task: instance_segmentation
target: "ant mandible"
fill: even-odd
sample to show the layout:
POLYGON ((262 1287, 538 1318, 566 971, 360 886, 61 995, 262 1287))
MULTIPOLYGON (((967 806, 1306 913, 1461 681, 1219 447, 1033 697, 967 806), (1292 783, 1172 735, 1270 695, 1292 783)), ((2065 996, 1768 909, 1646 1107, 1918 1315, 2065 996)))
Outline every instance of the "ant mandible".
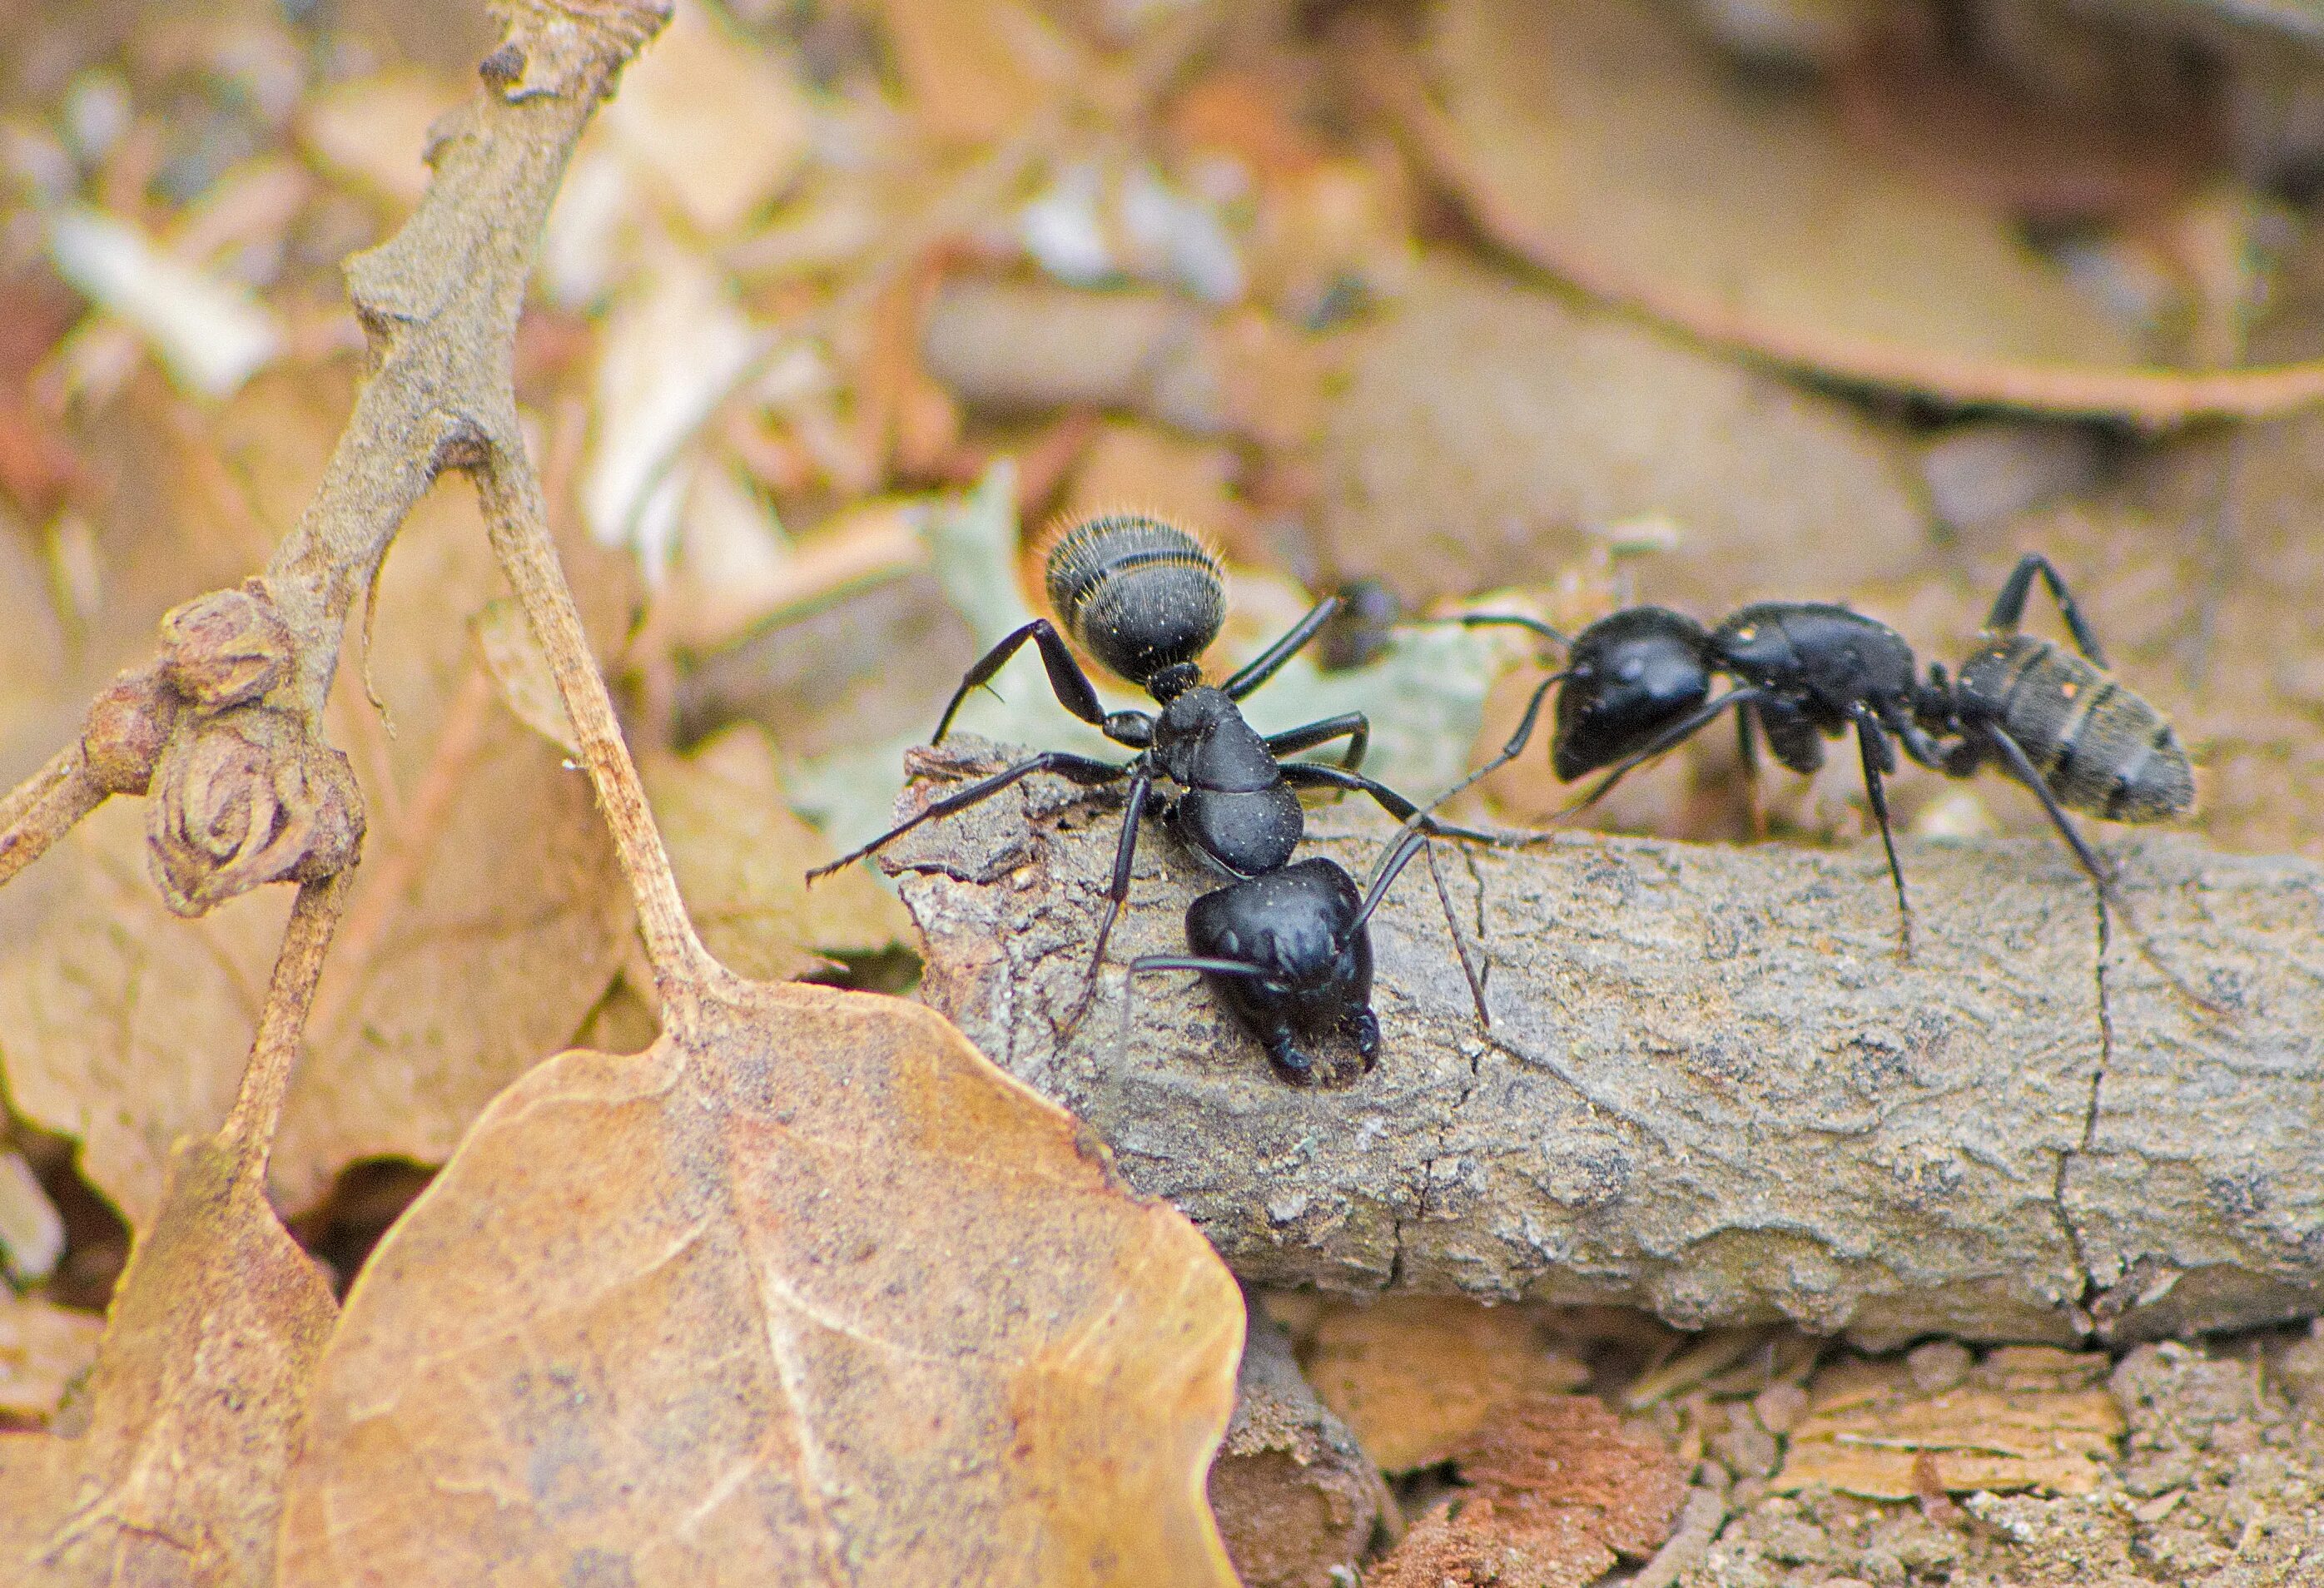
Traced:
POLYGON ((1084 990, 1068 1024, 1087 1006, 1111 933, 1129 895, 1136 839, 1150 804, 1179 839, 1204 862, 1234 878, 1248 880, 1283 871, 1305 831, 1298 789, 1328 788, 1364 792, 1394 816, 1429 831, 1483 840, 1488 836, 1439 825, 1403 795, 1357 772, 1369 740, 1369 719, 1353 711, 1265 736, 1248 725, 1240 706, 1308 643, 1337 609, 1337 597, 1327 597, 1252 660, 1215 686, 1204 682, 1197 659, 1219 634, 1225 617, 1223 572, 1215 556, 1192 533, 1156 518, 1135 514, 1099 514, 1072 526, 1056 540, 1046 560, 1048 603, 1067 632, 1109 670, 1143 688, 1162 709, 1107 712, 1054 623, 1039 617, 1005 636, 969 669, 939 721, 932 743, 941 743, 969 691, 987 684, 1028 640, 1038 647, 1054 695, 1065 710, 1139 754, 1119 763, 1066 752, 1041 752, 944 797, 855 851, 807 874, 810 882, 869 855, 921 824, 969 808, 1036 772, 1055 772, 1085 788, 1129 782, 1106 906, 1084 990), (1337 740, 1346 741, 1339 766, 1285 759, 1337 740), (1182 792, 1156 798, 1154 784, 1166 780, 1182 792))
POLYGON ((1565 782, 1603 769, 1606 774, 1562 816, 1596 804, 1626 773, 1673 748, 1733 707, 1747 774, 1756 766, 1755 722, 1780 765, 1806 775, 1823 765, 1823 741, 1855 728, 1868 801, 1879 828, 1898 902, 1901 943, 1909 948, 1911 915, 1885 795, 1884 778, 1896 770, 1895 742, 1919 764, 1958 779, 1996 763, 2032 790, 2102 895, 2111 892, 2108 872, 2067 817, 2066 808, 2126 824, 2165 820, 2192 808, 2194 788, 2187 756, 2162 713, 2106 673, 2102 652, 2060 574, 2041 553, 2024 555, 1991 606, 1985 639, 1951 680, 1939 663, 1919 682, 1911 647, 1888 626, 1836 605, 1776 602, 1752 604, 1711 630, 1668 608, 1643 605, 1609 614, 1570 640, 1547 625, 1517 614, 1471 614, 1454 622, 1522 626, 1565 646, 1567 664, 1539 685, 1505 749, 1429 808, 1517 757, 1531 739, 1547 691, 1561 682, 1551 745, 1553 770, 1565 782), (2076 651, 2018 630, 2036 576, 2058 604, 2076 651), (1714 674, 1737 680, 1724 694, 1710 697, 1714 674))

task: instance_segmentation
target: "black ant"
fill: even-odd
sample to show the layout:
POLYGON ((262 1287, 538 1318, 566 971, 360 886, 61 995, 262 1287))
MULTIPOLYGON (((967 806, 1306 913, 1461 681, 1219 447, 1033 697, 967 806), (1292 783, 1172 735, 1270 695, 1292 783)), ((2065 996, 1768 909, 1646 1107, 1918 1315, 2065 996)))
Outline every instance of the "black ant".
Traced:
POLYGON ((2043 555, 2029 552, 2018 562, 1988 613, 1986 639, 1951 681, 1939 663, 1919 682, 1911 647, 1888 626, 1835 605, 1774 602, 1750 605, 1712 630, 1666 608, 1645 605, 1615 612, 1569 640, 1543 623, 1513 614, 1474 614, 1453 622, 1523 626, 1567 647, 1566 665, 1540 684, 1506 748, 1443 799, 1517 757, 1531 738, 1546 692, 1561 681, 1551 746, 1553 771, 1566 782, 1604 768, 1606 775, 1563 815, 1592 806, 1633 768, 1663 754, 1733 707, 1747 774, 1756 767, 1755 722, 1780 765, 1806 775, 1823 765, 1823 741, 1855 728, 1868 801, 1879 827, 1899 904, 1901 940, 1909 946, 1910 914, 1882 781, 1896 769, 1895 741, 1922 766, 1962 779, 1994 762, 2031 789, 2102 894, 2111 894, 2108 872, 2064 814, 2069 808, 2116 822, 2155 822, 2182 814, 2193 806, 2192 771, 2172 727, 2152 706, 2105 673, 2102 652, 2061 577, 2043 555), (2018 630, 2035 576, 2050 589, 2080 655, 2018 630), (1711 679, 1722 673, 1737 682, 1712 698, 1711 679))
MULTIPOLYGON (((1171 970, 1200 972, 1212 979, 1229 1007, 1260 1042, 1281 1078, 1295 1085, 1311 1085, 1320 1078, 1300 1039, 1337 1034, 1352 1042, 1366 1074, 1373 1067, 1379 1044, 1379 1026, 1370 1002, 1374 962, 1367 924, 1391 884, 1429 836, 1425 831, 1407 829, 1384 856, 1361 895, 1349 872, 1331 858, 1314 857, 1201 895, 1187 909, 1186 934, 1193 954, 1140 956, 1127 967, 1132 984, 1139 975, 1171 970)), ((1482 994, 1462 953, 1462 965, 1482 1018, 1482 994)), ((1129 1024, 1129 999, 1125 992, 1123 1024, 1129 1024)))
POLYGON ((1195 855, 1231 877, 1248 880, 1283 871, 1305 832, 1299 788, 1331 788, 1364 792, 1394 816, 1435 832, 1481 839, 1487 836, 1437 825, 1406 797, 1357 772, 1369 741, 1369 720, 1352 711, 1264 737, 1247 723, 1239 706, 1306 645, 1339 607, 1327 596, 1254 660, 1216 686, 1205 683, 1196 660, 1219 634, 1225 616, 1223 569, 1195 536, 1155 517, 1109 513, 1080 522, 1058 538, 1046 559, 1046 595, 1064 628, 1108 669, 1144 688, 1163 709, 1107 712, 1053 623, 1038 617, 1004 638, 970 669, 940 719, 932 743, 941 743, 969 691, 986 685, 1028 640, 1038 646, 1055 697, 1067 711, 1138 754, 1120 764, 1067 752, 1040 752, 938 799, 859 849, 807 874, 810 882, 867 856, 923 823, 966 808, 1035 772, 1055 772, 1088 788, 1128 780, 1129 788, 1108 897, 1076 1020, 1091 996, 1111 929, 1129 896, 1136 837, 1150 805, 1195 855), (1337 740, 1347 741, 1339 766, 1283 759, 1337 740), (1152 786, 1165 779, 1183 792, 1156 799, 1152 786))

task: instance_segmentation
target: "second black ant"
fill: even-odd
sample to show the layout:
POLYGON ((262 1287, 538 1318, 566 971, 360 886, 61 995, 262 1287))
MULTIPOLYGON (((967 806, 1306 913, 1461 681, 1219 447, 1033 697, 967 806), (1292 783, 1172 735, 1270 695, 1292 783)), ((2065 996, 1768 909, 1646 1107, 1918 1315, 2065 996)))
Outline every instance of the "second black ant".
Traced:
POLYGON ((1452 622, 1523 626, 1565 647, 1565 665, 1538 686, 1507 746, 1443 799, 1517 757, 1532 737, 1547 692, 1560 684, 1551 744, 1552 767, 1562 781, 1605 773, 1565 815, 1594 805, 1628 772, 1665 752, 1733 708, 1746 773, 1756 765, 1756 728, 1780 765, 1805 775, 1824 764, 1824 740, 1855 730, 1868 801, 1879 829, 1898 901, 1901 942, 1909 946, 1911 916, 1883 783, 1896 769, 1895 744, 1923 767, 1960 779, 1995 764, 2031 789, 2101 893, 2111 895, 2110 873, 2066 815, 2068 808, 2110 821, 2148 823, 2184 815, 2195 799, 2191 768, 2172 728, 2153 706, 2106 673, 2102 651, 2060 575, 2043 555, 2029 552, 2017 564, 1988 612, 1986 638, 1952 679, 1939 663, 1918 679, 1913 651, 1892 628, 1841 606, 1814 603, 1755 603, 1711 629, 1669 609, 1646 605, 1612 613, 1569 640, 1550 626, 1517 614, 1471 614, 1452 622), (2019 625, 2037 576, 2058 605, 2075 650, 2021 632, 2019 625), (1713 697, 1711 684, 1721 674, 1735 684, 1713 697))

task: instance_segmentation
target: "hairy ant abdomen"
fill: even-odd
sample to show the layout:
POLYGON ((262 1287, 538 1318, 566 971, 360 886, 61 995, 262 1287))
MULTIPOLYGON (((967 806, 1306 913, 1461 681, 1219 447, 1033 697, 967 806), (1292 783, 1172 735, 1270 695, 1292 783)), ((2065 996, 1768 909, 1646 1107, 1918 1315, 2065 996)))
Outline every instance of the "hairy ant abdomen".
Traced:
POLYGON ((2191 810, 2195 793, 2191 767, 2172 727, 2153 706, 2088 660, 2046 640, 2019 632, 1992 635, 1967 660, 1954 686, 1959 716, 1996 723, 2014 739, 2061 805, 2107 820, 2133 824, 2165 821, 2191 810))
POLYGON ((1195 682, 1192 666, 1219 634, 1225 618, 1223 572, 1215 556, 1194 534, 1143 514, 1101 514, 1076 524, 1049 550, 1045 582, 1051 608, 1074 640, 1115 674, 1150 688, 1163 700, 1195 682), (1176 690, 1167 687, 1171 669, 1187 669, 1176 690))

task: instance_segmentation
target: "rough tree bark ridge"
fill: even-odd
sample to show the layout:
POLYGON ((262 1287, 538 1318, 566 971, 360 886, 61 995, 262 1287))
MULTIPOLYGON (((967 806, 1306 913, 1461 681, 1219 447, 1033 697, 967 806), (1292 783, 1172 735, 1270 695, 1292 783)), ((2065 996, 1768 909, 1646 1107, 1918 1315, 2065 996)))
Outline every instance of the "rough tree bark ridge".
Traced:
MULTIPOLYGON (((1183 909, 1209 880, 1159 830, 1140 844, 1136 884, 1093 1014, 1069 1037, 1056 1028, 1078 991, 1111 860, 1118 809, 1047 780, 914 834, 889 853, 929 953, 924 995, 1006 1067, 1077 1113, 1111 1145, 1130 1182, 1188 1212, 1244 1279, 1266 1284, 1639 1303, 1688 1328, 1783 1316, 1881 1344, 1931 1331, 1988 1339, 2137 1338, 2312 1312, 2324 1290, 2324 870, 2299 859, 2220 854, 2185 836, 2103 834, 2151 957, 2052 840, 1904 845, 1918 926, 1910 962, 1896 957, 1894 904, 1878 847, 1704 846, 1574 833, 1533 850, 1447 852, 1443 870, 1464 934, 1483 965, 1494 1026, 1480 1029, 1425 867, 1407 872, 1375 920, 1383 1048, 1374 1073, 1339 1091, 1286 1087, 1208 990, 1186 974, 1141 978, 1125 1029, 1121 965, 1139 954, 1183 949, 1183 909), (2209 1016, 2161 967, 2223 1011, 2209 1016)), ((1361 877, 1394 829, 1351 808, 1313 813, 1310 842, 1361 877)), ((948 779, 992 764, 991 747, 960 743, 927 753, 922 770, 948 779)))

